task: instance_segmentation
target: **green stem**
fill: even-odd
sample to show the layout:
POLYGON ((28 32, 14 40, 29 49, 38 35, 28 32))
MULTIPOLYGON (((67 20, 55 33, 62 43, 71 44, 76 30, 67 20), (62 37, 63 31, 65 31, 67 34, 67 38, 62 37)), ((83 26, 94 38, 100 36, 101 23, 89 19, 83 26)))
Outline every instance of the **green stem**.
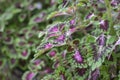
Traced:
POLYGON ((115 34, 115 29, 113 27, 113 21, 111 13, 112 9, 111 11, 112 8, 109 0, 105 0, 105 4, 107 9, 106 15, 107 13, 107 17, 109 21, 109 27, 110 25, 109 32, 107 32, 111 35, 115 35, 116 33, 115 34))

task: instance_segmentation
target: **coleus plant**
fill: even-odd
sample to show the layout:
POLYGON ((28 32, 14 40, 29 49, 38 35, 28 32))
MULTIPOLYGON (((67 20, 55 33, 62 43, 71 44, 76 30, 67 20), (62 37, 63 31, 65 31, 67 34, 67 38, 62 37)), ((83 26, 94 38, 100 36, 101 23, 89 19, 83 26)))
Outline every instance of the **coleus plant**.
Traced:
MULTIPOLYGON (((26 80, 80 80, 120 80, 119 73, 120 69, 119 65, 120 61, 120 46, 119 48, 120 42, 120 37, 119 33, 120 29, 120 0, 41 0, 41 2, 31 1, 20 1, 13 3, 8 4, 13 6, 11 7, 5 6, 6 11, 4 12, 4 9, 1 9, 4 13, 0 14, 0 22, 2 23, 0 27, 0 47, 2 47, 0 51, 1 52, 0 61, 0 78, 4 80, 10 79, 11 80, 15 80, 19 79, 26 80), (16 20, 16 15, 19 15, 18 20, 16 20), (10 21, 16 21, 14 23, 10 21), (26 25, 28 27, 22 27, 26 25), (8 15, 9 12, 13 12, 11 13, 8 15), (19 25, 21 27, 18 27, 18 23, 19 25), (3 17, 8 16, 5 18, 3 17), (7 76, 6 74, 7 71, 7 76)), ((3 0, 2 3, 6 2, 3 0)))

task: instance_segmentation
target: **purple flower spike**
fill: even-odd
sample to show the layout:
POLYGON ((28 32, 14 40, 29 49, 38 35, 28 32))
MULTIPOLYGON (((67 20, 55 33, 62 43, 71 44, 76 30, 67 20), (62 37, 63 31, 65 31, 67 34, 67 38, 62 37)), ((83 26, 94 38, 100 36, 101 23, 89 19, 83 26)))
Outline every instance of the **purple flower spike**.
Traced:
POLYGON ((22 52, 22 56, 26 57, 28 53, 28 52, 29 51, 25 50, 22 52))
POLYGON ((50 43, 46 43, 48 44, 45 44, 44 48, 45 46, 45 49, 49 49, 53 47, 54 46, 50 43))
POLYGON ((74 56, 73 54, 73 58, 77 61, 75 62, 82 63, 83 61, 83 59, 79 51, 77 50, 76 49, 74 56))
POLYGON ((75 20, 74 19, 70 21, 70 25, 75 25, 75 20))
POLYGON ((27 72, 25 78, 25 80, 33 80, 33 78, 34 78, 36 74, 32 72, 27 72))
POLYGON ((107 20, 101 20, 100 23, 100 28, 106 31, 108 30, 108 27, 109 25, 107 20))
POLYGON ((57 51, 56 50, 52 50, 49 54, 50 57, 54 57, 56 55, 57 51))
POLYGON ((86 17, 86 19, 90 19, 95 15, 93 13, 89 13, 86 17))
POLYGON ((100 35, 100 36, 97 40, 99 45, 102 46, 106 45, 105 44, 106 39, 104 34, 100 35))

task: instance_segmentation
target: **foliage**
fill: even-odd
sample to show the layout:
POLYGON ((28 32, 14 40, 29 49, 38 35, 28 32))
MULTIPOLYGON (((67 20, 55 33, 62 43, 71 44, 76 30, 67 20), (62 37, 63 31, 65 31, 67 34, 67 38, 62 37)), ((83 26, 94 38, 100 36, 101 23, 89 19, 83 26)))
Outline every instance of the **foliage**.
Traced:
POLYGON ((3 80, 61 80, 119 80, 120 78, 120 21, 119 23, 120 17, 120 0, 0 0, 0 79, 3 80))

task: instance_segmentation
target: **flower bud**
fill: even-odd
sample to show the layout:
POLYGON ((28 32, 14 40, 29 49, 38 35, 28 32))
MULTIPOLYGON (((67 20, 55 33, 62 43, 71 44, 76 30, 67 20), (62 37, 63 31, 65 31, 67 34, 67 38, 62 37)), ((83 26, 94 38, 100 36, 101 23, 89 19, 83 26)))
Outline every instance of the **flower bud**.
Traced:
POLYGON ((103 46, 105 45, 106 39, 104 34, 100 35, 98 39, 97 38, 98 44, 98 45, 103 46))
POLYGON ((82 63, 83 61, 83 59, 79 51, 77 50, 76 50, 74 55, 73 56, 74 60, 79 63, 82 63))
POLYGON ((106 31, 108 30, 109 25, 107 20, 101 20, 100 23, 100 28, 106 31))

